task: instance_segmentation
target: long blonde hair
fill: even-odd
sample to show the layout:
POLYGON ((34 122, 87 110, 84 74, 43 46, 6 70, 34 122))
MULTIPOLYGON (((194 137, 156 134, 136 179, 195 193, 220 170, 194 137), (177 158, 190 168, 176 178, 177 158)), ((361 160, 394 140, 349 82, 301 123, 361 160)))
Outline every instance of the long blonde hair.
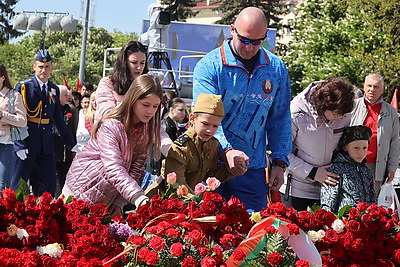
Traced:
POLYGON ((88 119, 90 123, 90 124, 93 128, 94 122, 94 118, 96 110, 93 106, 92 103, 92 99, 96 97, 96 91, 93 91, 91 95, 90 94, 89 107, 86 109, 85 114, 85 119, 88 119))
MULTIPOLYGON (((142 74, 133 81, 125 95, 123 102, 120 105, 113 109, 96 124, 92 134, 93 138, 96 138, 96 134, 103 121, 110 118, 118 119, 123 123, 130 143, 132 143, 133 133, 135 128, 134 125, 134 117, 133 104, 139 99, 143 99, 152 94, 158 96, 161 101, 163 91, 159 81, 155 76, 148 74, 142 74)), ((157 110, 155 115, 150 120, 147 124, 149 132, 148 133, 150 137, 147 144, 149 150, 152 145, 159 151, 160 145, 160 115, 161 109, 160 105, 157 110)))

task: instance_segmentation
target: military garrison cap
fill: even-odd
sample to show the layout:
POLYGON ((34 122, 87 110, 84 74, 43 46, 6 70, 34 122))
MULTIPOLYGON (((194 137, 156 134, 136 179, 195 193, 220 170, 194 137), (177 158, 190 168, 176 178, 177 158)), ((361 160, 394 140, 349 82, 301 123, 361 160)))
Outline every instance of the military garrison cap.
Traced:
POLYGON ((195 105, 193 109, 194 114, 195 113, 197 112, 210 114, 218 116, 224 116, 224 108, 221 95, 210 94, 201 93, 198 97, 195 105))
POLYGON ((36 60, 40 62, 46 63, 47 62, 52 60, 52 58, 49 53, 48 50, 44 49, 40 49, 35 59, 36 60))

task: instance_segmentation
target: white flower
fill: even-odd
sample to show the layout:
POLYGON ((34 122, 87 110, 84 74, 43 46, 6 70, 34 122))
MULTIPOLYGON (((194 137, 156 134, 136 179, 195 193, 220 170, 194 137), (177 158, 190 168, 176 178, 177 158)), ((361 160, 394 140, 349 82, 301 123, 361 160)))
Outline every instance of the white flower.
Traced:
POLYGON ((332 224, 332 226, 331 226, 334 231, 339 234, 343 232, 345 227, 345 225, 342 220, 338 219, 336 219, 332 224))
POLYGON ((59 244, 57 243, 52 243, 54 244, 49 244, 45 246, 37 246, 36 250, 39 255, 43 255, 46 254, 54 258, 60 258, 62 255, 63 251, 59 244))
POLYGON ((307 232, 307 234, 313 243, 317 242, 319 238, 319 236, 317 232, 313 230, 311 230, 307 232))
POLYGON ((320 230, 317 232, 313 230, 311 230, 307 232, 307 234, 312 241, 313 243, 322 241, 322 239, 323 239, 325 235, 325 231, 324 230, 320 230))
POLYGON ((322 240, 325 236, 325 231, 321 229, 322 230, 320 230, 317 232, 319 236, 319 241, 323 241, 322 240))
POLYGON ((25 238, 28 237, 29 237, 29 235, 25 229, 22 229, 18 228, 17 233, 17 234, 18 239, 22 240, 25 236, 25 238))

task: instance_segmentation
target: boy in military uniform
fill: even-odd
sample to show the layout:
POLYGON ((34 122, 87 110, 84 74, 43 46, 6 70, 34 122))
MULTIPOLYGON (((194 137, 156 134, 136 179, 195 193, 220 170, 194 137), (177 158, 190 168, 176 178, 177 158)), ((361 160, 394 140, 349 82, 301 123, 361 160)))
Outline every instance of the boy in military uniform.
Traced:
MULTIPOLYGON (((217 139, 213 136, 216 132, 221 122, 224 115, 224 109, 221 97, 220 95, 208 94, 203 93, 199 95, 197 101, 189 118, 191 125, 186 133, 177 138, 171 146, 169 150, 167 158, 163 161, 161 173, 165 178, 168 173, 176 172, 176 182, 180 185, 185 185, 192 195, 196 184, 203 182, 209 177, 215 177, 222 182, 234 177, 228 171, 224 165, 218 162, 219 157, 220 145, 217 139)), ((165 179, 154 183, 146 190, 145 194, 150 197, 165 189, 165 179)))
POLYGON ((37 188, 34 188, 34 193, 41 196, 44 191, 50 192, 54 197, 56 186, 56 167, 53 144, 52 129, 54 123, 63 141, 70 150, 77 152, 76 142, 66 125, 60 103, 60 92, 58 87, 48 80, 53 70, 52 58, 47 50, 41 49, 36 56, 33 68, 35 71, 35 76, 16 84, 15 88, 21 93, 24 105, 27 111, 28 129, 29 136, 25 139, 14 143, 14 148, 18 157, 15 166, 11 179, 11 188, 15 190, 18 188, 18 183, 21 178, 27 182, 35 165, 38 177, 37 188))

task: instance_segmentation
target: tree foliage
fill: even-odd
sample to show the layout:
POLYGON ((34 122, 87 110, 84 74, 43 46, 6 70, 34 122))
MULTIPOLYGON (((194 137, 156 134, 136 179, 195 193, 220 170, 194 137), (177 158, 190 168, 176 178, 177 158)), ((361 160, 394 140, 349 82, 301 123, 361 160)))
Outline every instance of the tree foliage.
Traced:
POLYGON ((11 39, 15 37, 21 36, 23 33, 13 29, 11 24, 10 22, 15 14, 13 10, 18 0, 3 0, 1 1, 0 2, 0 44, 4 44, 6 43, 11 39))
POLYGON ((355 85, 361 87, 365 76, 371 73, 380 73, 384 78, 389 92, 400 86, 400 79, 398 71, 398 64, 400 57, 400 6, 396 0, 309 0, 303 2, 298 8, 298 14, 293 29, 293 42, 289 44, 289 51, 284 58, 289 68, 292 86, 292 94, 295 95, 306 87, 310 82, 336 76, 342 76, 347 78, 355 85))
POLYGON ((263 11, 269 22, 269 27, 278 29, 282 28, 281 20, 280 16, 288 13, 289 11, 285 5, 281 1, 277 0, 271 0, 267 1, 259 0, 249 0, 245 1, 241 0, 223 0, 222 4, 214 10, 220 11, 223 15, 221 19, 215 22, 219 24, 224 24, 228 25, 233 23, 236 17, 240 11, 247 7, 258 7, 263 11))
MULTIPOLYGON (((64 77, 68 82, 70 87, 74 88, 78 77, 80 64, 82 32, 82 27, 78 25, 78 30, 74 33, 68 33, 60 31, 50 31, 46 30, 45 46, 49 51, 53 58, 55 69, 52 74, 51 80, 57 84, 62 84, 64 77)), ((102 76, 104 55, 105 48, 113 47, 121 47, 127 40, 136 38, 137 34, 124 34, 120 32, 109 33, 106 29, 90 27, 88 34, 86 56, 85 80, 96 85, 102 76)), ((34 72, 32 68, 35 56, 39 48, 41 36, 41 31, 26 37, 16 44, 9 44, 0 46, 0 62, 4 63, 8 70, 13 83, 33 76, 34 72)))
POLYGON ((170 12, 171 14, 171 21, 186 21, 187 18, 196 16, 198 12, 191 9, 192 7, 196 6, 194 0, 161 0, 161 5, 166 6, 165 10, 170 12))

